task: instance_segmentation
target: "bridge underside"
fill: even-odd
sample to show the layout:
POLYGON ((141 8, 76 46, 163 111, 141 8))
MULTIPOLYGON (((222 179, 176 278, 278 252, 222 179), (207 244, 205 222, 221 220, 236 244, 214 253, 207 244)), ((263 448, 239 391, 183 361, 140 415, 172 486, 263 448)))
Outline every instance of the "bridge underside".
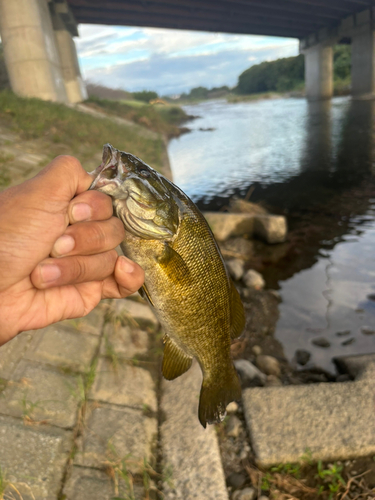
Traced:
POLYGON ((157 27, 175 29, 181 29, 244 34, 253 34, 299 38, 303 38, 323 28, 331 28, 338 25, 342 19, 354 13, 362 11, 374 5, 374 0, 215 0, 107 0, 67 0, 70 7, 78 23, 157 27))

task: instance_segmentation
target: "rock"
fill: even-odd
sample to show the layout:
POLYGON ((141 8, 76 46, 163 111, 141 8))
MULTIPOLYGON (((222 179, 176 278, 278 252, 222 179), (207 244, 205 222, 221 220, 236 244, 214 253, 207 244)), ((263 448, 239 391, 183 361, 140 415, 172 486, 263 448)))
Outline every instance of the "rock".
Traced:
POLYGON ((256 345, 255 344, 252 348, 252 352, 257 356, 261 354, 262 352, 262 350, 260 346, 256 345))
POLYGON ((349 330, 346 330, 344 331, 335 332, 337 333, 334 335, 341 336, 346 336, 350 334, 352 332, 349 330))
POLYGON ((240 280, 242 277, 244 273, 244 261, 241 259, 236 258, 227 261, 226 264, 229 273, 234 280, 240 280))
POLYGON ((275 297, 278 302, 281 302, 282 300, 280 293, 276 290, 268 290, 268 291, 271 295, 275 297))
POLYGON ((313 344, 319 347, 326 348, 330 347, 331 344, 330 343, 325 337, 318 337, 312 340, 312 344, 313 344))
POLYGON ((260 238, 271 244, 284 242, 286 240, 287 232, 287 224, 285 216, 269 215, 258 215, 254 217, 254 234, 260 238))
POLYGON ((229 403, 226 409, 227 413, 236 413, 238 410, 238 404, 234 401, 230 403, 229 403))
POLYGON ((375 301, 375 294, 369 294, 367 297, 369 300, 374 301, 375 301))
POLYGON ((253 288, 259 290, 259 289, 263 289, 265 285, 265 282, 261 274, 254 270, 250 269, 251 270, 246 271, 244 275, 243 276, 243 280, 247 288, 253 288))
POLYGON ((217 212, 205 212, 204 215, 215 237, 219 241, 223 241, 233 236, 240 236, 246 234, 251 235, 253 234, 254 220, 254 216, 249 214, 237 214, 217 212))
POLYGON ((342 356, 333 358, 333 360, 338 369, 342 373, 347 373, 352 379, 356 379, 364 373, 365 373, 369 366, 375 365, 375 354, 366 354, 362 355, 342 356))
POLYGON ((246 475, 245 474, 233 472, 228 476, 227 481, 228 486, 231 486, 236 489, 241 488, 245 483, 247 479, 246 475))
POLYGON ((361 328, 361 332, 366 335, 373 335, 375 334, 375 330, 372 328, 368 326, 364 326, 361 328))
POLYGON ((242 490, 236 491, 232 496, 232 500, 255 500, 257 495, 257 493, 255 489, 251 487, 247 487, 242 490))
POLYGON ((269 497, 265 496, 266 495, 262 495, 257 499, 260 500, 269 500, 269 497))
POLYGON ((255 215, 266 215, 268 211, 258 204, 256 204, 246 200, 237 198, 232 196, 229 203, 229 209, 231 213, 245 213, 255 215))
POLYGON ((307 364, 311 357, 311 355, 308 351, 301 349, 297 349, 295 353, 295 358, 298 364, 299 364, 303 366, 307 364))
POLYGON ((341 374, 336 377, 336 382, 347 382, 351 380, 350 376, 348 375, 350 374, 341 374))
POLYGON ((234 360, 235 367, 243 380, 250 380, 257 379, 264 384, 266 380, 266 375, 263 373, 255 366, 249 361, 244 359, 234 360))
POLYGON ((259 355, 256 360, 256 365, 261 371, 267 375, 273 375, 277 377, 279 377, 281 373, 280 367, 279 363, 277 359, 271 356, 265 355, 259 355))
POLYGON ((274 375, 269 375, 268 374, 267 379, 265 386, 268 387, 273 387, 282 386, 282 383, 280 379, 274 375))
POLYGON ((240 420, 234 415, 231 415, 226 426, 226 432, 227 436, 237 438, 239 435, 241 430, 242 424, 240 420))
POLYGON ((355 342, 355 338, 351 337, 353 338, 350 338, 342 342, 341 345, 344 346, 350 345, 354 343, 355 342))
POLYGON ((234 237, 236 238, 231 238, 225 241, 220 244, 220 249, 224 257, 236 257, 245 259, 249 259, 254 253, 254 242, 249 240, 242 237, 234 237))

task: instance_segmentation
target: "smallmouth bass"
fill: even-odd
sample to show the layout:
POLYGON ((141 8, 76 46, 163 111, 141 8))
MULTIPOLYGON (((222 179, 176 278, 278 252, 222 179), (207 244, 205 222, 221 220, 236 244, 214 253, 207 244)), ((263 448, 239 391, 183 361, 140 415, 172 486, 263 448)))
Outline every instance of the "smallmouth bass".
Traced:
POLYGON ((145 270, 145 283, 139 293, 147 300, 161 324, 165 333, 162 372, 165 379, 172 380, 183 374, 190 368, 193 358, 197 359, 203 374, 203 379, 199 403, 199 419, 202 425, 223 421, 226 414, 226 407, 231 401, 240 399, 241 391, 238 376, 231 359, 230 350, 231 339, 237 338, 241 334, 245 324, 244 310, 238 292, 228 274, 222 257, 206 220, 192 201, 175 185, 135 156, 118 150, 108 144, 104 146, 102 163, 94 172, 95 178, 90 188, 98 190, 112 197, 114 213, 123 223, 127 233, 121 247, 125 255, 140 265, 145 270))

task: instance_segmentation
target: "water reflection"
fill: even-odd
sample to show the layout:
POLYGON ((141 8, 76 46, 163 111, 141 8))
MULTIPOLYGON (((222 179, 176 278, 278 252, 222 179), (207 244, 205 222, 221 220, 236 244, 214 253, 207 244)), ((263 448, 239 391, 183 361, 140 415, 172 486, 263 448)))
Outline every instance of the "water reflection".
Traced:
POLYGON ((287 356, 292 359, 297 348, 308 349, 312 354, 311 362, 330 369, 332 355, 375 351, 375 307, 375 302, 367 298, 375 291, 375 228, 374 151, 374 102, 339 98, 329 101, 308 103, 304 100, 284 100, 231 105, 220 103, 210 103, 188 108, 188 112, 202 117, 193 123, 194 131, 170 145, 170 154, 176 182, 191 195, 202 209, 217 209, 226 204, 232 194, 244 195, 253 186, 252 200, 265 202, 274 212, 287 214, 290 229, 290 238, 283 259, 264 261, 261 269, 269 287, 280 288, 283 301, 280 307, 280 316, 275 335, 283 343, 287 356), (327 349, 313 344, 321 336, 332 344, 327 349), (202 132, 198 129, 210 126, 217 127, 214 132, 202 132))

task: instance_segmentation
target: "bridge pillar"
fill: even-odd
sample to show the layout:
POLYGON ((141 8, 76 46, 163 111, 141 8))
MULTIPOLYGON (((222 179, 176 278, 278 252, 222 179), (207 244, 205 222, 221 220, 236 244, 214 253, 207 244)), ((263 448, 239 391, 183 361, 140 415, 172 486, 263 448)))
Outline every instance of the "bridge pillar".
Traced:
POLYGON ((351 70, 352 78, 352 95, 354 96, 375 94, 375 90, 375 38, 375 34, 370 25, 365 30, 352 36, 352 60, 351 58, 352 66, 351 70))
POLYGON ((78 36, 77 26, 74 18, 66 1, 59 1, 58 3, 50 2, 52 22, 55 33, 57 45, 60 57, 62 74, 68 99, 70 103, 76 103, 87 99, 87 92, 81 74, 76 49, 73 36, 78 36))
POLYGON ((332 46, 320 43, 303 50, 305 57, 305 79, 306 97, 311 100, 318 99, 324 99, 331 98, 333 94, 333 53, 332 46))
POLYGON ((31 97, 37 97, 44 100, 67 102, 67 97, 60 67, 60 60, 57 48, 48 5, 46 0, 0 0, 0 28, 5 60, 12 88, 14 92, 22 96, 31 97))

